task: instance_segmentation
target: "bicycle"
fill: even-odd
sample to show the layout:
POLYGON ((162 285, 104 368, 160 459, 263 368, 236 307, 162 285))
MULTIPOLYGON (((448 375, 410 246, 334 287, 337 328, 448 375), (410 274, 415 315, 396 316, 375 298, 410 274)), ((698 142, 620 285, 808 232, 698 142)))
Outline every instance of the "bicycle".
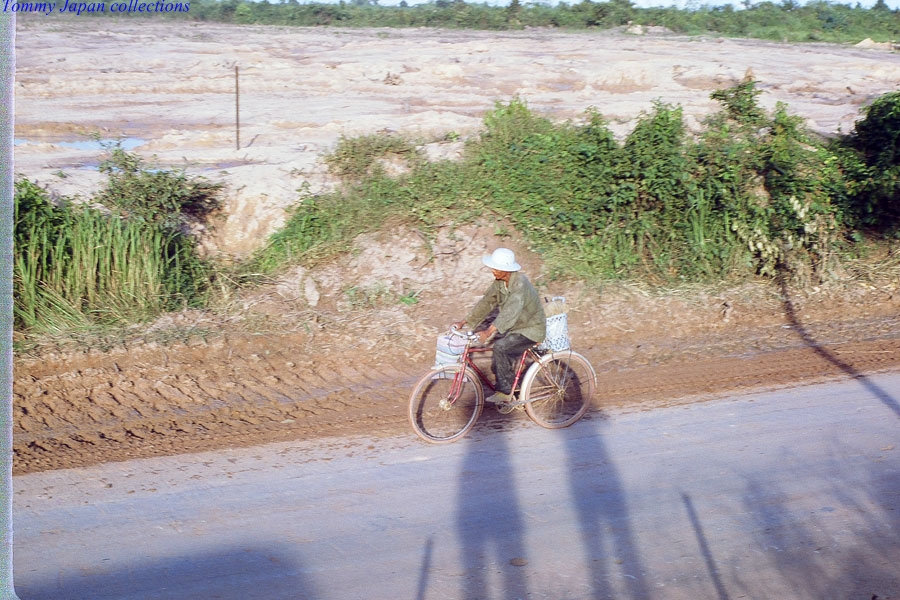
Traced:
MULTIPOLYGON (((484 407, 484 388, 495 391, 494 384, 472 359, 475 354, 491 351, 491 347, 479 347, 474 345, 478 338, 476 334, 450 329, 451 335, 465 338, 466 344, 459 363, 435 367, 419 379, 410 396, 408 417, 414 431, 423 440, 433 443, 447 443, 460 439, 474 426, 484 407)), ((521 406, 531 420, 544 428, 557 429, 572 425, 584 415, 589 407, 596 387, 596 375, 589 361, 573 350, 543 351, 537 344, 523 352, 518 362, 511 394, 513 401, 504 408, 498 407, 504 415, 521 406)))

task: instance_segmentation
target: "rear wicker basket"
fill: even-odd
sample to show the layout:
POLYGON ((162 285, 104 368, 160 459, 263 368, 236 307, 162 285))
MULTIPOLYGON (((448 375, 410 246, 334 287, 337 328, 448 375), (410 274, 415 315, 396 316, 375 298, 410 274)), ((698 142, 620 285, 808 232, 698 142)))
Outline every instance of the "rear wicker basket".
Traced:
POLYGON ((546 318, 546 339, 540 344, 539 349, 543 350, 558 351, 570 349, 570 342, 568 332, 567 317, 564 297, 558 296, 546 301, 544 306, 546 318))

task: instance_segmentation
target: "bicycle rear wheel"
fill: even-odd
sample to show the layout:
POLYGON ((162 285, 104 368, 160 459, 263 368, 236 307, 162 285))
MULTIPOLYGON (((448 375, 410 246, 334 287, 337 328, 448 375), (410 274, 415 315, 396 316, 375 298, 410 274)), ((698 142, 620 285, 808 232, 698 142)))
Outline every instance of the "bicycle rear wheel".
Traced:
POLYGON ((460 365, 447 365, 432 370, 419 380, 410 395, 409 410, 409 420, 416 434, 424 440, 433 443, 445 443, 455 441, 464 435, 472 428, 483 409, 484 402, 482 385, 473 371, 460 365), (460 392, 452 397, 457 378, 460 392))
POLYGON ((525 411, 534 422, 545 428, 554 429, 567 427, 581 418, 589 407, 595 390, 596 376, 591 364, 581 355, 572 351, 560 351, 544 357, 530 367, 522 383, 522 399, 526 402, 525 411))

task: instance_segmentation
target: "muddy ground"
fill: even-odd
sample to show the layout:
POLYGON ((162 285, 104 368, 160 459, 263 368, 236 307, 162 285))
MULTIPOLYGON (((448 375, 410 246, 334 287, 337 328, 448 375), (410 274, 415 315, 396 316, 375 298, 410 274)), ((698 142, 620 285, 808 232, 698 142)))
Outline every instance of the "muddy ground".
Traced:
MULTIPOLYGON (((416 379, 433 364, 436 335, 465 312, 491 277, 479 265, 482 249, 501 241, 478 231, 464 261, 438 256, 420 246, 398 260, 459 286, 436 285, 420 289, 416 304, 407 304, 388 292, 371 293, 363 302, 346 290, 311 310, 302 296, 275 289, 241 300, 231 317, 186 314, 162 320, 153 329, 107 351, 44 351, 38 356, 20 356, 15 363, 14 472, 19 473, 136 458, 321 436, 360 436, 413 435, 406 421, 406 399, 416 379)), ((800 293, 761 282, 718 291, 684 290, 658 295, 621 285, 591 290, 570 282, 546 281, 536 276, 545 295, 566 294, 573 347, 588 357, 598 373, 598 392, 589 418, 601 418, 617 410, 641 410, 724 397, 730 394, 843 377, 857 377, 900 368, 900 297, 893 282, 853 283, 800 293)), ((322 266, 320 271, 352 278, 368 257, 384 254, 376 240, 359 240, 360 254, 344 266, 322 266)), ((534 427, 521 412, 503 417, 487 409, 480 427, 534 427)), ((539 258, 518 247, 526 269, 539 274, 539 258)), ((305 280, 323 279, 323 272, 305 272, 305 280)))
MULTIPOLYGON (((265 289, 226 299, 218 312, 173 314, 142 330, 127 330, 105 345, 22 346, 14 365, 14 473, 317 436, 410 434, 404 408, 411 385, 433 362, 435 336, 473 304, 490 279, 479 259, 499 244, 512 246, 543 294, 567 296, 572 343, 596 366, 600 387, 590 419, 618 410, 637 410, 720 397, 750 389, 793 385, 834 377, 856 377, 900 367, 896 268, 849 268, 840 280, 803 288, 756 282, 714 290, 685 288, 654 294, 636 285, 589 286, 546 278, 542 263, 507 225, 489 222, 459 229, 448 226, 436 239, 399 227, 357 239, 353 250, 336 263, 292 271, 265 289)), ((454 158, 466 137, 477 133, 484 111, 516 94, 550 117, 576 120, 588 107, 597 106, 619 136, 657 99, 683 106, 688 126, 695 128, 715 106, 708 93, 737 82, 750 71, 759 82, 767 109, 782 100, 820 134, 850 131, 863 103, 898 87, 900 55, 878 47, 779 44, 710 38, 682 38, 651 29, 641 33, 471 32, 264 28, 147 21, 24 17, 18 23, 16 90, 16 170, 59 194, 86 197, 102 182, 96 168, 102 154, 90 135, 133 143, 135 152, 161 166, 183 168, 227 185, 227 218, 206 238, 209 250, 237 258, 253 251, 280 222, 302 184, 315 190, 334 185, 319 159, 340 137, 388 130, 419 136, 430 157, 454 158), (234 66, 241 67, 242 144, 235 148, 234 66)), ((531 426, 523 415, 500 416, 486 411, 483 427, 531 426)))

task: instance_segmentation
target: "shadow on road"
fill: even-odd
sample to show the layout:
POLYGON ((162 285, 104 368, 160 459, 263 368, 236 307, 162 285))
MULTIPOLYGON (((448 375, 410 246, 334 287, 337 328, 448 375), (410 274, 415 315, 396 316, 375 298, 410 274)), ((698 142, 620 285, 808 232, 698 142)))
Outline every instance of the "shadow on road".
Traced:
POLYGON ((425 600, 427 592, 429 580, 429 574, 432 568, 434 543, 434 536, 432 535, 427 539, 419 573, 419 578, 417 587, 416 600, 425 600))
POLYGON ((705 532, 699 517, 695 509, 690 495, 682 492, 682 499, 686 510, 708 573, 716 591, 718 600, 728 600, 729 597, 721 578, 719 574, 719 569, 712 552, 705 532))
MULTIPOLYGON (((535 516, 524 510, 519 492, 524 483, 515 481, 516 467, 511 458, 507 431, 499 430, 480 440, 469 438, 463 441, 468 445, 458 482, 457 523, 464 573, 461 597, 485 599, 502 589, 498 598, 527 598, 544 591, 545 586, 560 585, 555 591, 565 597, 632 600, 649 600, 652 596, 641 554, 631 522, 625 489, 599 430, 603 421, 595 415, 557 433, 565 451, 565 475, 569 489, 559 488, 557 501, 550 503, 571 507, 563 513, 573 515, 574 522, 564 523, 553 541, 556 555, 565 557, 566 567, 584 573, 584 585, 576 590, 565 588, 574 582, 559 578, 550 566, 536 562, 527 553, 528 519, 535 516)), ((548 465, 534 465, 537 472, 544 468, 553 469, 548 465)), ((519 473, 527 478, 533 474, 523 474, 519 464, 519 473)))
POLYGON ((774 580, 796 591, 792 598, 815 600, 823 598, 895 598, 900 582, 896 566, 900 561, 900 545, 895 534, 900 521, 897 515, 897 495, 900 490, 900 475, 884 476, 883 467, 870 469, 870 483, 852 486, 844 482, 860 479, 856 468, 847 469, 843 450, 838 447, 811 470, 805 453, 795 455, 788 449, 781 458, 782 464, 801 464, 790 483, 752 476, 748 478, 744 496, 745 516, 751 520, 753 534, 746 542, 757 554, 769 557, 771 572, 780 574, 762 580, 750 572, 731 571, 732 582, 742 597, 778 597, 777 590, 768 588, 774 580), (815 503, 809 507, 798 507, 797 482, 809 482, 805 489, 815 489, 815 503), (834 533, 836 519, 842 522, 839 534, 834 533))
POLYGON ((530 598, 526 569, 520 568, 527 564, 524 536, 524 526, 505 432, 499 432, 490 439, 492 449, 489 453, 471 438, 466 439, 467 449, 458 481, 457 529, 461 543, 462 565, 464 569, 463 597, 469 599, 491 598, 490 590, 498 588, 494 577, 500 577, 501 598, 530 598))
MULTIPOLYGON (((221 600, 244 600, 251 598, 294 600, 317 598, 321 596, 301 571, 302 567, 294 557, 295 551, 280 551, 271 547, 246 547, 242 546, 202 555, 180 555, 108 571, 97 565, 88 570, 76 570, 39 582, 29 581, 27 565, 22 567, 16 583, 17 593, 24 600, 120 600, 124 599, 191 600, 215 598, 221 600)), ((140 545, 141 540, 133 540, 134 545, 140 545)))
POLYGON ((579 429, 590 428, 589 435, 576 435, 574 429, 562 429, 561 433, 566 443, 568 455, 568 473, 571 498, 578 515, 580 534, 591 582, 591 597, 599 600, 612 598, 644 600, 652 597, 646 581, 646 573, 631 525, 625 491, 612 458, 607 450, 598 426, 604 422, 599 417, 586 417, 576 424, 579 429))
POLYGON ((900 418, 900 403, 862 373, 858 371, 851 365, 843 361, 834 353, 815 339, 799 319, 787 284, 786 277, 782 274, 779 278, 785 315, 789 323, 803 341, 813 350, 823 358, 847 374, 856 379, 900 418))
MULTIPOLYGON (((884 462, 892 456, 873 454, 871 463, 848 463, 846 458, 858 456, 859 450, 845 447, 837 437, 823 437, 818 451, 790 446, 781 447, 778 462, 789 474, 781 481, 757 476, 748 476, 744 493, 744 514, 752 520, 754 536, 748 543, 758 552, 770 556, 773 567, 780 573, 782 579, 798 591, 797 598, 853 597, 878 598, 893 597, 898 585, 896 566, 900 560, 900 550, 895 533, 900 523, 897 500, 900 489, 900 472, 885 469, 884 462), (813 509, 799 510, 795 507, 799 493, 796 488, 803 482, 803 492, 815 495, 813 509), (831 530, 834 519, 842 519, 842 537, 825 536, 821 532, 831 530), (860 466, 868 482, 854 485, 847 483, 860 480, 860 466), (791 475, 791 465, 798 465, 791 475)), ((854 379, 896 416, 900 417, 900 403, 888 392, 816 339, 801 321, 785 277, 779 279, 784 312, 789 324, 805 344, 826 361, 854 379)), ((749 573, 731 574, 740 591, 767 597, 767 583, 749 573)), ((888 453, 894 447, 890 445, 881 450, 888 453)))

